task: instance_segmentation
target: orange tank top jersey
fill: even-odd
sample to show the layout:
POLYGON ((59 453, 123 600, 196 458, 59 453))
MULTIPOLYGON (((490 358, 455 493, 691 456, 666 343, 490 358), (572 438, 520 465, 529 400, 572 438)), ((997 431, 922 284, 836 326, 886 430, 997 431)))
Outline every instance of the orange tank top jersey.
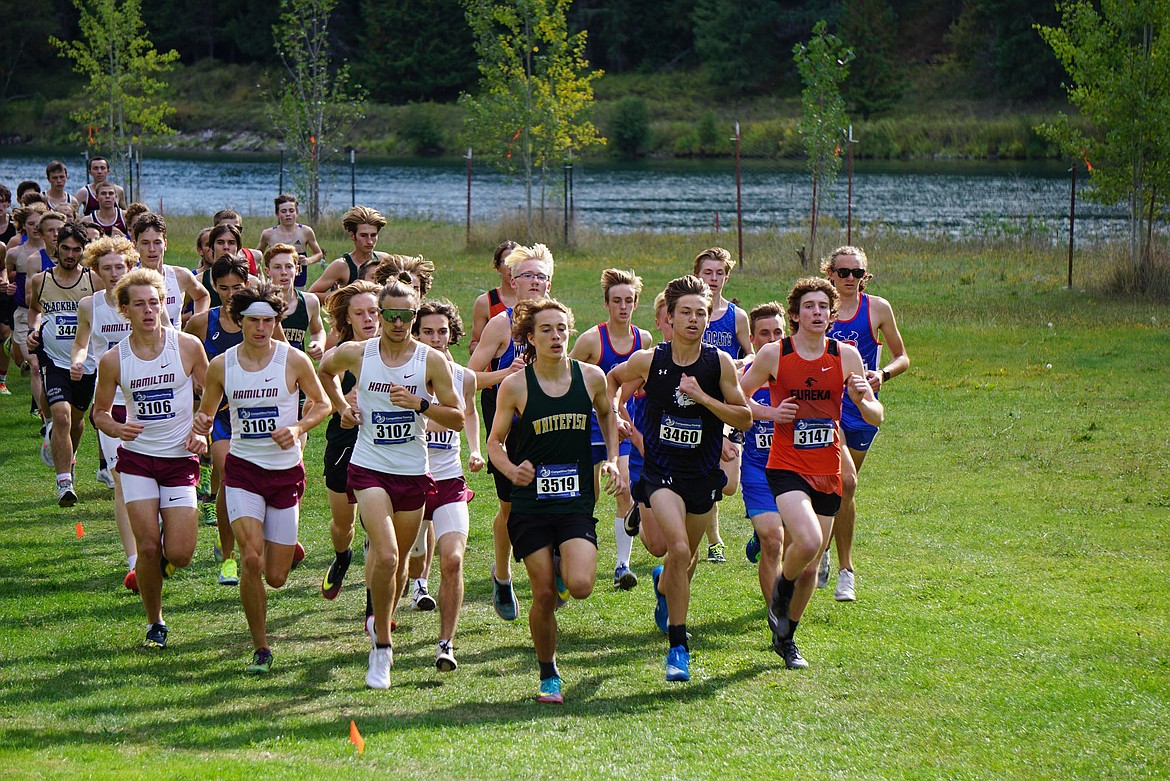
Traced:
POLYGON ((827 338, 825 349, 819 357, 809 360, 802 358, 795 349, 790 338, 782 340, 776 378, 769 383, 771 406, 778 406, 785 398, 794 397, 799 406, 794 421, 786 424, 776 423, 767 468, 791 471, 804 477, 814 489, 826 493, 841 494, 840 463, 840 437, 837 424, 840 419, 844 383, 838 341, 827 338))

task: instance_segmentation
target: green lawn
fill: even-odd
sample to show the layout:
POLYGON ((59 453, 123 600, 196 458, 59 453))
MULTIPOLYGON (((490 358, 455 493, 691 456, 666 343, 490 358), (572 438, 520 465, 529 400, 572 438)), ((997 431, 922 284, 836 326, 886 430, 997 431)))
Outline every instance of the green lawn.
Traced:
MULTIPOLYGON (((236 590, 215 585, 211 529, 201 528, 196 560, 163 589, 172 645, 160 653, 138 648, 146 627, 139 600, 120 586, 124 568, 107 492, 94 482, 96 444, 89 433, 78 460, 79 504, 61 511, 52 500, 52 474, 39 463, 36 423, 27 415, 27 381, 9 375, 14 395, 0 402, 0 627, 0 775, 198 778, 368 776, 419 778, 1165 778, 1170 776, 1170 465, 1163 439, 1170 413, 1170 311, 1166 306, 1064 290, 1061 250, 923 242, 878 235, 869 242, 875 292, 892 300, 914 365, 885 389, 887 421, 861 476, 857 549, 858 602, 838 605, 829 591, 818 591, 797 636, 811 669, 787 672, 771 647, 754 571, 741 552, 750 531, 738 496, 721 505, 728 564, 699 564, 691 602, 692 682, 668 685, 663 678, 664 639, 653 626, 649 571, 655 562, 636 544, 633 566, 644 582, 629 594, 612 590, 612 499, 599 504, 601 551, 596 593, 561 610, 559 663, 566 685, 564 706, 536 704, 537 669, 524 618, 505 624, 491 610, 488 574, 494 493, 486 478, 475 476, 465 604, 456 645, 459 671, 440 675, 433 667, 438 615, 400 611, 391 690, 368 691, 360 562, 335 603, 320 599, 319 582, 330 556, 319 432, 305 457, 311 474, 300 531, 309 556, 282 591, 270 594, 269 627, 277 662, 267 679, 242 675, 251 648, 236 590), (362 755, 347 740, 351 718, 366 738, 362 755)), ((601 317, 597 275, 606 264, 638 267, 652 294, 713 237, 587 237, 577 250, 559 252, 554 292, 575 307, 580 331, 601 317)), ((439 267, 435 288, 469 312, 473 295, 489 284, 489 235, 467 253, 459 229, 395 223, 379 248, 426 253, 439 267)), ((751 237, 747 272, 734 275, 728 291, 747 304, 784 296, 796 275, 791 237, 751 237)), ((1078 271, 1078 286, 1097 279, 1095 254, 1078 271)), ((530 604, 526 579, 516 567, 521 606, 530 604)))

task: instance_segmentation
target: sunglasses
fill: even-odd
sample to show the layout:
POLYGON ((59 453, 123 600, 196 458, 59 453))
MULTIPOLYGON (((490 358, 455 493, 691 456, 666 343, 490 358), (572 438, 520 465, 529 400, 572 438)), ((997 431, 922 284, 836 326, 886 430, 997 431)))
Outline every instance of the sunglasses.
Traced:
POLYGON ((867 271, 863 268, 855 268, 851 269, 847 268, 836 268, 834 271, 840 279, 847 279, 851 276, 854 278, 859 280, 865 278, 867 271))
POLYGON ((391 323, 398 321, 405 323, 413 320, 416 314, 416 310, 410 309, 385 308, 380 310, 381 316, 386 322, 391 323))

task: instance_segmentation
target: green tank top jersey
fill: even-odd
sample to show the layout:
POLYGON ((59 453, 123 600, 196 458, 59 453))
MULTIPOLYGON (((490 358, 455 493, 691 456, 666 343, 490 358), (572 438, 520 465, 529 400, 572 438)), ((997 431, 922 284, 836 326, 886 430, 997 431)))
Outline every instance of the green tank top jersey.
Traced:
POLYGON ((513 463, 532 462, 536 477, 530 485, 514 488, 512 494, 512 510, 527 513, 556 514, 584 513, 591 516, 594 510, 593 475, 590 414, 594 408, 578 361, 570 360, 572 377, 569 389, 563 396, 550 397, 543 392, 532 365, 525 368, 527 399, 524 412, 514 424, 515 435, 513 452, 509 454, 513 463))
POLYGON ((349 253, 345 253, 343 256, 347 264, 349 276, 348 281, 340 286, 343 287, 358 280, 360 271, 359 267, 352 258, 349 253))
POLYGON ((209 308, 213 308, 221 306, 223 302, 215 288, 211 278, 211 273, 210 269, 205 269, 199 277, 200 281, 205 289, 209 292, 210 298, 209 308))
POLYGON ((309 318, 304 293, 296 290, 297 305, 293 313, 286 315, 281 322, 288 344, 299 350, 304 351, 306 346, 307 330, 309 326, 309 318))

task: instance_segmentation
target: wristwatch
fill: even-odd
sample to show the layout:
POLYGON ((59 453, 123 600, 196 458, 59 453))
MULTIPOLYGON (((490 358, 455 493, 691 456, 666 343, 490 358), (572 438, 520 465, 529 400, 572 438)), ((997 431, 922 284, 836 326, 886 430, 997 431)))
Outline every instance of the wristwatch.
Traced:
POLYGON ((890 371, 884 369, 880 371, 883 383, 888 382, 891 377, 890 371))
POLYGON ((418 410, 418 414, 423 414, 429 409, 431 405, 428 399, 422 398, 420 401, 420 406, 418 410))

